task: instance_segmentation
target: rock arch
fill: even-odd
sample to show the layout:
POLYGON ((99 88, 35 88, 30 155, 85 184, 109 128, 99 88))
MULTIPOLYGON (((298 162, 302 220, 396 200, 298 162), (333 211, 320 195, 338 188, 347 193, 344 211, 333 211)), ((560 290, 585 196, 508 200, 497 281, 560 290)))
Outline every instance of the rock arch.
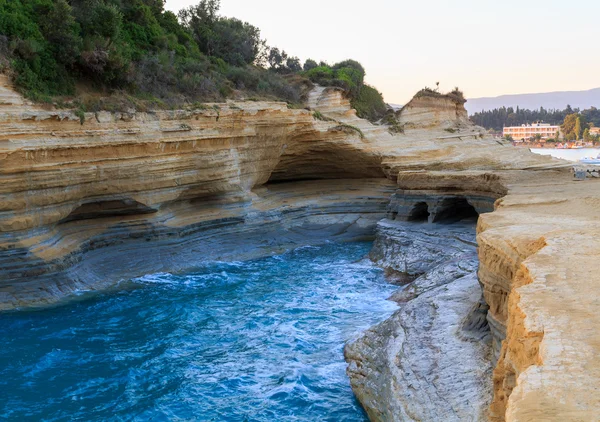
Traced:
POLYGON ((449 224, 465 220, 469 220, 478 219, 479 214, 473 205, 470 204, 466 197, 447 197, 440 200, 436 205, 431 213, 430 222, 437 223, 449 224))
POLYGON ((426 202, 419 202, 412 206, 409 214, 407 218, 408 221, 419 222, 428 222, 430 217, 429 206, 426 202))

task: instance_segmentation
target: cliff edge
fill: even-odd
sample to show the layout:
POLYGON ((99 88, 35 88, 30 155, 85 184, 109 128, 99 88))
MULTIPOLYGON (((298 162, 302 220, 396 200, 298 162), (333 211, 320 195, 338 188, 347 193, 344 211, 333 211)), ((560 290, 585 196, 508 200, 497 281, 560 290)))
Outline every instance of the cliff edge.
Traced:
POLYGON ((372 236, 377 222, 391 213, 408 216, 424 203, 433 219, 461 198, 481 212, 478 227, 479 280, 483 288, 498 361, 494 374, 493 420, 593 420, 600 411, 600 395, 596 391, 600 370, 594 358, 600 351, 596 332, 600 261, 600 180, 573 181, 569 164, 517 150, 491 138, 464 119, 463 109, 451 102, 414 99, 398 115, 405 133, 392 133, 388 127, 360 120, 337 89, 317 87, 309 96, 307 110, 291 110, 284 103, 250 102, 208 104, 196 109, 139 113, 85 113, 41 108, 24 102, 2 79, 0 97, 0 310, 46 305, 86 291, 114 286, 119 280, 151 272, 184 270, 204 260, 250 257, 329 238, 347 240, 372 236))

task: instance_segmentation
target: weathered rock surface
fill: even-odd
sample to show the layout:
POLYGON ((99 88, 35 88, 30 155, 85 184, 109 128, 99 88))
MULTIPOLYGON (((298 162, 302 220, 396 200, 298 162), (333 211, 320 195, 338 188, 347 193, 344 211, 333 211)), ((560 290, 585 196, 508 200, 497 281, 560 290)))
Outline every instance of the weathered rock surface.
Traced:
MULTIPOLYGON (((474 250, 475 245, 474 233, 469 232, 467 223, 453 225, 405 223, 400 221, 384 220, 377 225, 376 239, 370 254, 371 260, 381 267, 392 273, 411 281, 434 267, 450 260, 464 255, 466 247, 474 250)), ((470 226, 474 227, 474 220, 470 226)))
POLYGON ((508 184, 509 194, 498 202, 496 212, 482 216, 479 222, 478 235, 480 266, 479 276, 484 286, 484 295, 490 307, 488 318, 493 326, 506 327, 506 337, 499 352, 499 360, 494 373, 494 401, 490 409, 493 421, 575 420, 597 420, 600 410, 600 393, 598 387, 600 372, 596 357, 600 349, 600 343, 596 328, 600 322, 598 311, 600 288, 600 212, 600 184, 594 180, 576 182, 567 177, 539 175, 508 184))
POLYGON ((347 345, 345 352, 351 384, 357 396, 367 411, 371 420, 384 421, 475 421, 485 419, 491 397, 491 371, 490 348, 487 325, 473 324, 471 313, 478 308, 481 291, 476 275, 477 265, 474 225, 461 224, 444 226, 384 221, 378 225, 378 235, 374 249, 380 250, 389 262, 406 255, 411 255, 410 251, 418 251, 426 260, 418 263, 420 272, 425 272, 412 283, 394 294, 391 299, 401 302, 401 309, 387 320, 366 332, 361 338, 347 345), (447 241, 449 248, 443 248, 447 241))
MULTIPOLYGON (((337 230, 337 220, 359 221, 362 214, 381 217, 384 210, 383 200, 405 160, 403 143, 414 150, 419 143, 420 162, 426 156, 440 157, 439 148, 448 151, 448 147, 428 138, 437 134, 434 120, 426 130, 414 130, 412 135, 393 136, 384 128, 359 119, 338 90, 317 88, 309 97, 309 106, 326 114, 332 121, 316 120, 308 110, 293 110, 280 103, 253 102, 206 105, 203 109, 138 113, 86 113, 83 121, 71 111, 38 109, 2 87, 5 100, 0 107, 0 239, 0 309, 53 302, 78 290, 104 287, 123 278, 160 270, 177 270, 195 264, 201 257, 178 256, 185 244, 221 235, 224 240, 232 226, 245 227, 238 242, 222 241, 223 246, 205 258, 222 257, 220 250, 247 256, 243 244, 256 245, 250 238, 251 227, 258 238, 272 225, 301 226, 329 214, 332 231, 322 230, 326 223, 318 223, 322 241, 337 230), (313 181, 305 192, 292 180, 340 180, 317 187, 313 181), (363 132, 341 130, 341 123, 355 125, 363 132), (160 244, 173 246, 173 253, 162 253, 160 244), (130 258, 123 250, 145 250, 130 258), (327 205, 342 197, 342 206, 335 204, 327 210, 327 205), (263 189, 267 182, 286 182, 263 189), (118 259, 127 255, 128 265, 118 259), (142 238, 148 247, 138 246, 142 238), (368 182, 378 177, 380 182, 368 182)), ((500 156, 510 149, 484 139, 476 149, 482 169, 489 165, 487 155, 500 156)), ((362 236, 372 235, 376 218, 366 217, 370 224, 356 223, 362 236)), ((274 250, 290 243, 284 234, 266 242, 274 250)), ((539 165, 551 162, 546 157, 532 160, 539 165)), ((514 153, 510 162, 520 164, 514 153)))
POLYGON ((574 183, 569 164, 521 151, 490 138, 464 120, 463 110, 454 103, 412 101, 399 114, 406 133, 391 135, 385 127, 360 120, 336 89, 313 90, 307 103, 335 121, 317 121, 308 110, 289 110, 285 104, 260 102, 208 105, 204 109, 142 113, 86 113, 84 125, 72 111, 41 109, 22 100, 0 79, 0 309, 51 303, 82 289, 104 288, 132 275, 188 268, 206 257, 251 256, 302 242, 317 242, 339 235, 340 240, 372 235, 376 220, 386 214, 401 220, 416 216, 434 221, 458 204, 464 208, 465 202, 481 212, 495 202, 495 212, 481 215, 478 225, 479 276, 490 311, 488 316, 499 361, 495 371, 492 416, 495 420, 595 420, 600 411, 598 390, 600 341, 594 330, 599 322, 600 179, 593 177, 574 183), (391 204, 386 198, 394 187, 396 194, 391 204), (357 127, 361 133, 340 123, 357 127))

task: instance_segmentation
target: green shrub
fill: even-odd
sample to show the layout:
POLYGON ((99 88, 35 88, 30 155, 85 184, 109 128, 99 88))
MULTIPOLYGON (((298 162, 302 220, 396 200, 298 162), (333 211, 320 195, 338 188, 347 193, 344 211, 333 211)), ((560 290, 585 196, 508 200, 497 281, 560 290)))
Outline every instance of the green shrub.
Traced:
POLYGON ((437 90, 432 89, 428 87, 425 87, 417 93, 414 97, 415 98, 429 97, 436 98, 444 98, 452 100, 455 103, 461 105, 467 102, 464 96, 463 92, 457 87, 454 88, 454 90, 446 94, 442 94, 437 90))
POLYGON ((352 125, 351 125, 344 123, 340 123, 340 124, 334 127, 329 129, 331 131, 341 131, 349 134, 354 133, 354 132, 358 134, 361 140, 365 140, 365 136, 361 129, 358 128, 352 125))
POLYGON ((465 104, 467 101, 464 96, 464 93, 457 87, 455 87, 452 91, 446 94, 446 96, 454 101, 455 103, 460 104, 465 104))
POLYGON ((0 0, 0 70, 10 69, 17 87, 28 97, 37 101, 70 103, 59 97, 75 95, 78 82, 116 99, 95 100, 93 107, 174 107, 201 102, 222 101, 237 91, 252 98, 281 100, 298 105, 313 86, 310 81, 341 88, 362 107, 360 113, 371 117, 377 113, 367 90, 363 92, 365 70, 357 61, 347 60, 333 65, 307 60, 303 70, 298 59, 276 49, 270 49, 279 63, 281 74, 255 65, 264 63, 269 50, 256 27, 236 19, 219 16, 219 0, 199 0, 198 4, 181 11, 178 16, 164 9, 164 1, 158 0, 0 0))
POLYGON ((310 69, 306 74, 309 79, 314 82, 323 85, 328 85, 328 82, 334 79, 334 71, 329 67, 323 66, 319 66, 310 69))
POLYGON ((324 121, 332 122, 336 122, 336 120, 332 118, 328 117, 324 115, 319 111, 314 111, 313 114, 313 118, 317 120, 324 121))
POLYGON ((388 131, 392 134, 397 134, 404 133, 404 126, 400 124, 397 119, 395 111, 389 108, 385 115, 381 120, 381 123, 388 126, 388 131))
POLYGON ((359 117, 367 119, 371 121, 376 121, 382 118, 385 114, 387 110, 387 106, 384 101, 381 93, 371 86, 364 84, 360 90, 359 95, 351 100, 352 107, 356 110, 359 117))
POLYGON ((322 63, 318 67, 313 67, 314 61, 309 63, 308 69, 305 73, 306 77, 318 84, 324 86, 333 86, 341 88, 345 91, 347 95, 353 98, 358 96, 363 85, 365 73, 364 68, 357 62, 353 60, 347 60, 336 64, 332 67, 322 63))
POLYGON ((81 107, 76 110, 75 111, 76 116, 79 118, 80 122, 80 123, 82 126, 85 122, 85 110, 81 107))

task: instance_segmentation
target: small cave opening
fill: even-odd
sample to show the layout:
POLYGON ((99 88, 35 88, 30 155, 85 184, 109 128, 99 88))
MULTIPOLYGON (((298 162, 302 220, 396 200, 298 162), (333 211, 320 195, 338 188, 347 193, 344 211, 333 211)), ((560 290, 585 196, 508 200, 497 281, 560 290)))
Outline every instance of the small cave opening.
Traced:
POLYGON ((97 201, 84 204, 78 207, 74 210, 65 218, 58 223, 63 224, 68 222, 80 220, 86 220, 110 217, 139 215, 155 213, 157 210, 149 207, 132 199, 125 199, 121 200, 117 200, 97 201))
POLYGON ((413 206, 410 212, 407 220, 413 222, 428 222, 430 214, 429 212, 427 203, 423 202, 419 202, 413 206))
POLYGON ((457 197, 455 198, 445 198, 438 206, 438 210, 435 214, 432 222, 436 223, 450 224, 462 221, 468 222, 469 221, 475 223, 480 215, 473 206, 463 197, 457 197))

